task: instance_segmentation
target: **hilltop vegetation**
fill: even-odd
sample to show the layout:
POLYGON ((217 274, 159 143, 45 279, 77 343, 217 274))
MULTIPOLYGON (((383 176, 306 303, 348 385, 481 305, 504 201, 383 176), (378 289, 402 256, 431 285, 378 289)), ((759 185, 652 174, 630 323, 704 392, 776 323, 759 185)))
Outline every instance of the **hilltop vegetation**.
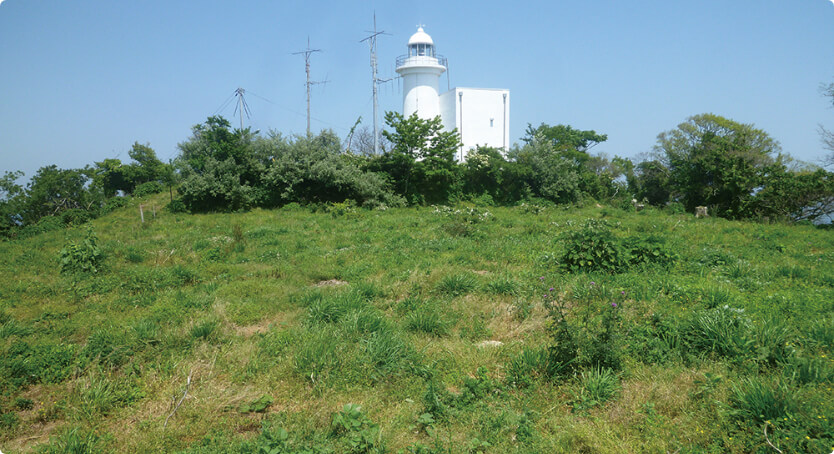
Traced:
POLYGON ((750 223, 659 211, 595 206, 565 208, 540 202, 511 207, 453 206, 366 209, 338 203, 224 214, 185 214, 159 210, 140 223, 137 204, 163 206, 171 196, 163 194, 127 200, 126 205, 83 226, 0 243, 0 449, 7 452, 497 452, 772 452, 769 442, 786 452, 826 452, 834 447, 834 361, 834 242, 830 231, 807 226, 750 223))
POLYGON ((21 172, 6 172, 0 180, 0 238, 15 238, 85 222, 124 204, 126 199, 114 195, 148 195, 168 189, 170 211, 200 213, 282 207, 287 204, 350 203, 368 208, 457 203, 463 201, 510 206, 537 198, 563 205, 583 203, 593 200, 620 207, 638 203, 694 212, 697 206, 707 207, 712 214, 726 218, 787 222, 824 220, 834 209, 834 174, 820 167, 793 161, 765 131, 712 114, 695 115, 674 129, 660 134, 653 155, 641 161, 590 153, 594 146, 607 140, 608 136, 563 125, 528 127, 522 145, 506 150, 479 148, 469 151, 465 162, 459 164, 454 157, 462 152, 457 131, 442 131, 440 119, 424 120, 414 115, 408 118, 388 112, 383 153, 377 155, 351 148, 353 131, 344 144, 331 130, 315 135, 286 137, 275 131, 265 134, 247 129, 232 129, 226 118, 212 117, 192 128, 192 136, 179 145, 180 154, 172 163, 163 164, 149 146, 135 143, 129 153, 133 162, 124 164, 117 159, 106 159, 81 169, 41 168, 24 187, 17 183, 21 172))

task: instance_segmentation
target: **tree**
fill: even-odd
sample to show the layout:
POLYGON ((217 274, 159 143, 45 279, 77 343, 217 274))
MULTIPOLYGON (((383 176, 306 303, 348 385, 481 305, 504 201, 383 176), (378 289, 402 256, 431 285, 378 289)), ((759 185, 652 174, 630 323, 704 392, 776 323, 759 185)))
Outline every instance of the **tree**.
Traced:
POLYGON ((53 165, 40 168, 27 185, 25 192, 25 198, 21 206, 20 216, 23 224, 33 224, 44 216, 57 215, 66 210, 71 209, 89 210, 96 199, 86 188, 89 179, 88 172, 80 169, 60 169, 53 165))
POLYGON ((429 120, 419 118, 416 113, 407 118, 396 112, 386 112, 385 121, 389 128, 381 133, 391 144, 391 149, 373 160, 369 168, 387 173, 390 177, 396 192, 411 202, 424 202, 431 203, 447 201, 457 184, 457 175, 454 154, 461 144, 457 130, 443 132, 443 127, 439 116, 429 120))
POLYGON ((175 161, 183 176, 183 181, 179 191, 182 196, 183 203, 191 210, 200 211, 248 209, 259 204, 265 196, 261 182, 268 159, 266 155, 259 153, 259 149, 252 145, 256 135, 249 128, 232 130, 229 122, 221 116, 212 116, 204 123, 192 127, 192 136, 185 142, 178 144, 181 154, 175 161))
POLYGON ((669 178, 669 169, 659 160, 654 159, 640 162, 636 167, 634 173, 628 180, 629 188, 638 200, 645 200, 649 203, 656 206, 661 206, 667 203, 670 199, 669 178))
POLYGON ((761 189, 757 191, 745 208, 748 216, 761 219, 766 218, 774 220, 799 221, 805 220, 814 221, 819 218, 830 215, 834 210, 834 173, 826 171, 820 168, 813 169, 805 168, 790 170, 782 163, 774 163, 765 172, 764 183, 761 189))
POLYGON ((607 135, 603 134, 598 134, 593 130, 586 131, 575 129, 568 125, 560 125, 550 126, 542 122, 538 127, 534 128, 528 123, 526 133, 522 140, 526 143, 531 143, 535 137, 539 137, 551 143, 556 151, 577 151, 581 153, 587 153, 589 149, 607 140, 607 135))
POLYGON ((21 178, 24 174, 20 171, 11 172, 7 170, 0 179, 0 237, 5 237, 9 235, 11 229, 19 225, 21 221, 20 214, 20 205, 24 188, 20 185, 16 181, 21 178))
POLYGON ((573 160, 555 151, 552 143, 539 135, 520 148, 515 148, 508 153, 508 158, 516 163, 515 176, 524 179, 524 183, 534 195, 559 203, 574 203, 581 200, 580 179, 579 165, 573 160))
MULTIPOLYGON (((830 151, 834 152, 834 131, 829 130, 820 125, 819 127, 819 131, 824 148, 830 151)), ((821 90, 824 96, 830 98, 833 107, 834 105, 834 83, 825 86, 821 86, 821 90)), ((824 166, 829 167, 834 167, 834 153, 830 154, 824 160, 824 166)))
POLYGON ((683 203, 687 210, 692 211, 699 205, 710 206, 713 214, 734 219, 743 215, 742 209, 753 195, 754 191, 764 183, 764 169, 781 159, 779 144, 765 132, 748 124, 742 124, 714 114, 704 114, 691 117, 675 129, 660 134, 654 149, 663 165, 669 170, 669 189, 673 198, 683 203))

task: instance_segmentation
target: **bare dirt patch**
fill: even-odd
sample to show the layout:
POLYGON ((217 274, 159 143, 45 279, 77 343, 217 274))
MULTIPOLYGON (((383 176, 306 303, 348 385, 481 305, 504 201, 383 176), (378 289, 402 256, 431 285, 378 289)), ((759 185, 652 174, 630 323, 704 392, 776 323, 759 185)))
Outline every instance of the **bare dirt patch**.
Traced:
POLYGON ((336 286, 347 285, 348 283, 349 282, 339 280, 337 279, 329 279, 331 280, 326 280, 318 282, 318 283, 314 285, 317 287, 327 287, 336 286))

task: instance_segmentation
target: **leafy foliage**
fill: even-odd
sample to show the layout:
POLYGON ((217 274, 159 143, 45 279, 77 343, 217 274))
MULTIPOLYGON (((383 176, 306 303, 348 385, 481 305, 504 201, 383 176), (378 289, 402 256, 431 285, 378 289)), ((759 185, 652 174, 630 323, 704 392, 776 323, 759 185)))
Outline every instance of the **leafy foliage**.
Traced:
POLYGON ((61 272, 73 272, 98 273, 103 257, 102 253, 98 245, 98 239, 93 230, 89 228, 83 241, 79 243, 71 241, 59 252, 61 272))

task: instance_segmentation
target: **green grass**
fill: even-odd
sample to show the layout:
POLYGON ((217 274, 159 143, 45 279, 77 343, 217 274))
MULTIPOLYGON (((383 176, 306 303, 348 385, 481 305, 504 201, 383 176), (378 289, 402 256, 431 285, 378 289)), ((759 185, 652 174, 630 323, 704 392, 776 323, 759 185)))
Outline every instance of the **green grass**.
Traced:
MULTIPOLYGON (((761 426, 766 423, 771 441, 785 452, 830 452, 834 444, 834 305, 834 234, 813 227, 757 224, 665 214, 654 209, 632 214, 616 208, 489 208, 491 218, 473 223, 462 214, 436 214, 432 208, 357 210, 341 217, 300 207, 229 214, 185 215, 158 210, 158 217, 140 224, 135 200, 92 223, 101 253, 99 272, 60 272, 59 252, 67 243, 84 241, 87 226, 48 232, 29 239, 0 243, 0 435, 2 452, 256 452, 260 448, 293 452, 325 447, 335 452, 767 452, 761 426), (565 233, 604 215, 616 237, 657 241, 677 256, 673 262, 629 267, 619 272, 566 272, 558 261, 566 252, 565 233), (617 304, 616 341, 620 369, 615 373, 589 363, 569 374, 552 360, 548 301, 563 301, 573 329, 582 330, 580 351, 591 359, 610 344, 586 336, 602 336, 604 311, 617 304), (265 395, 274 400, 263 413, 238 411, 265 395)), ((163 206, 165 193, 142 200, 163 206)))

